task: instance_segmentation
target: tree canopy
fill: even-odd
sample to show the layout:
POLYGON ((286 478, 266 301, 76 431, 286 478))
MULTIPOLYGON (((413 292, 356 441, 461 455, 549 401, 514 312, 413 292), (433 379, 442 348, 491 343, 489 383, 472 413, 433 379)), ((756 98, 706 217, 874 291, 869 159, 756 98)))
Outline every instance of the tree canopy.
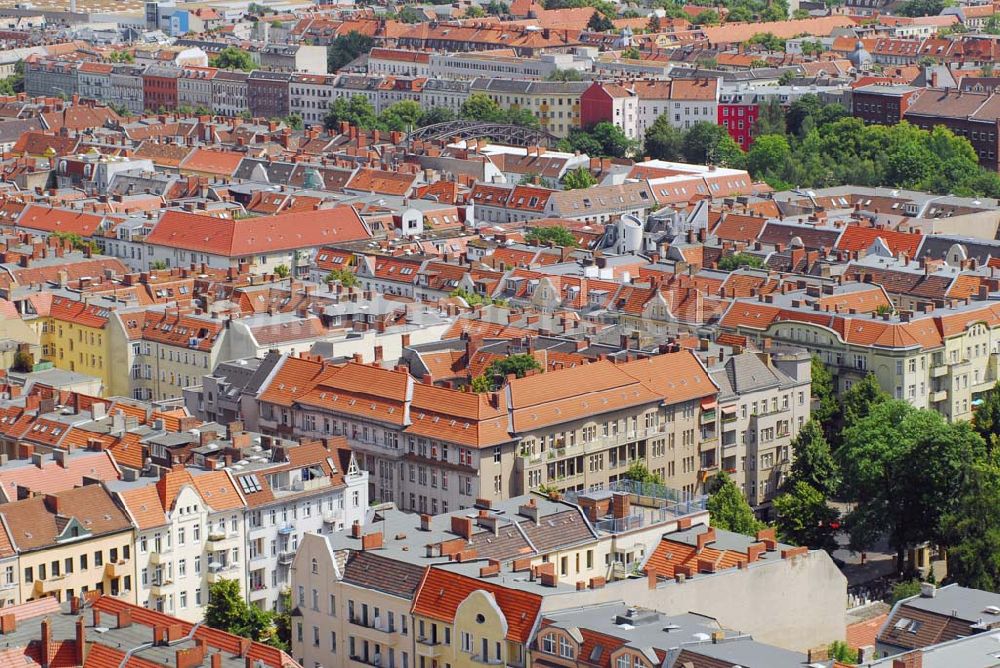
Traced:
POLYGON ((249 71, 253 70, 256 66, 249 52, 233 46, 228 46, 210 59, 210 66, 222 69, 249 71))
POLYGON ((636 147, 635 142, 628 138, 622 129, 610 122, 605 121, 599 123, 588 129, 573 128, 570 132, 568 137, 561 139, 557 147, 560 150, 570 152, 578 151, 593 157, 606 157, 623 158, 632 154, 636 147))
POLYGON ((363 54, 369 52, 374 44, 373 38, 351 30, 348 34, 336 37, 327 49, 328 71, 334 73, 363 54))
POLYGON ((1000 591, 1000 470, 995 464, 982 462, 973 466, 954 506, 942 519, 942 540, 948 551, 948 577, 962 586, 994 592, 1000 591))
POLYGON ((836 542, 834 536, 836 529, 834 523, 839 517, 838 511, 828 505, 825 494, 806 482, 799 480, 791 484, 788 489, 773 500, 772 506, 776 519, 776 526, 780 540, 798 545, 805 545, 813 549, 825 549, 829 551, 836 549, 836 542))
POLYGON ((903 401, 888 399, 876 402, 862 417, 848 420, 836 458, 843 472, 843 486, 846 496, 858 504, 847 518, 852 549, 868 549, 883 533, 897 553, 897 563, 902 570, 905 550, 913 545, 940 538, 941 518, 953 510, 965 482, 970 464, 982 460, 986 450, 983 441, 967 422, 947 423, 939 413, 915 408, 903 401))
POLYGON ((721 257, 717 264, 718 269, 725 271, 731 271, 746 266, 746 267, 757 268, 763 267, 764 263, 760 257, 749 253, 739 252, 721 257))
POLYGON ((564 227, 557 225, 544 227, 531 227, 525 237, 525 241, 531 244, 538 245, 545 245, 551 242, 554 246, 569 247, 576 247, 579 245, 576 239, 569 230, 564 227))
POLYGON ((597 180, 589 170, 581 166, 566 173, 562 180, 563 185, 566 190, 581 189, 587 188, 597 184, 597 180))
POLYGON ((714 489, 710 494, 707 505, 710 515, 711 525, 726 530, 747 535, 754 535, 766 525, 756 518, 743 493, 725 471, 720 473, 711 481, 714 489))

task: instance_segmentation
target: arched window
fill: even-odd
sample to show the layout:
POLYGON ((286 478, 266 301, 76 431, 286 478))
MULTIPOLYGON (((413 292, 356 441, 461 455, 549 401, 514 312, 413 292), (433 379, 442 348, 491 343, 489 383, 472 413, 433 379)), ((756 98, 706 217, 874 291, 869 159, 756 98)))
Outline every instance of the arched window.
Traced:
POLYGON ((314 574, 318 574, 318 563, 316 558, 312 558, 311 561, 311 572, 314 574))

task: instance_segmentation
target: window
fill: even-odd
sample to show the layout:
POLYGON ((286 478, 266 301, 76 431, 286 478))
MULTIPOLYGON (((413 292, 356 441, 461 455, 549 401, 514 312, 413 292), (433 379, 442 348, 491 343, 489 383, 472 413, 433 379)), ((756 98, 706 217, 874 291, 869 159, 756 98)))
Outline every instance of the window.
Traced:
POLYGON ((574 648, 565 637, 560 637, 559 642, 559 653, 561 657, 568 658, 574 658, 574 648))
POLYGON ((461 632, 461 647, 462 651, 467 652, 473 652, 472 643, 472 635, 466 632, 461 632))

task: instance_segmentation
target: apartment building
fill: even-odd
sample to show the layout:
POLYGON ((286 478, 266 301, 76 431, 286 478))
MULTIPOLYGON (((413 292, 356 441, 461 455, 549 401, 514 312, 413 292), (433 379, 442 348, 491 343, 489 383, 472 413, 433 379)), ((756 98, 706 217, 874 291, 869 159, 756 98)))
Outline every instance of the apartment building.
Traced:
POLYGON ((186 67, 181 70, 181 75, 177 83, 178 106, 187 107, 193 110, 212 110, 214 102, 213 87, 212 80, 219 71, 215 68, 186 67))
POLYGON ((132 525, 127 515, 118 507, 109 491, 101 484, 89 484, 84 486, 52 493, 42 494, 1 505, 0 514, 18 556, 19 578, 19 600, 23 602, 49 596, 64 601, 94 591, 135 601, 135 594, 132 557, 133 539, 132 525))
POLYGON ((720 419, 722 467, 743 490, 750 504, 757 507, 767 506, 779 490, 790 469, 792 454, 791 443, 810 414, 811 357, 804 349, 738 354, 711 368, 712 379, 719 388, 718 400, 720 419))
POLYGON ((353 455, 342 439, 330 439, 325 442, 316 441, 288 447, 280 446, 264 449, 272 454, 270 458, 254 453, 232 473, 246 501, 245 532, 247 541, 241 570, 245 571, 248 602, 268 610, 279 610, 282 592, 290 587, 290 568, 305 534, 329 535, 343 531, 344 527, 363 524, 368 506, 368 474, 359 469, 353 455))
POLYGON ((558 137, 566 137, 572 129, 579 128, 585 123, 581 116, 581 96, 589 87, 588 82, 557 82, 530 80, 515 80, 500 78, 480 78, 474 79, 470 87, 470 92, 484 94, 491 98, 503 109, 527 109, 538 119, 542 129, 558 137))
POLYGON ((253 116, 259 118, 282 118, 288 115, 290 111, 290 99, 289 92, 290 82, 293 76, 291 73, 260 71, 252 71, 247 80, 247 96, 248 108, 253 116))
POLYGON ((647 80, 636 81, 630 85, 637 98, 636 113, 636 137, 644 137, 647 129, 662 115, 666 115, 671 125, 678 128, 688 129, 694 122, 705 121, 715 123, 717 118, 721 87, 721 78, 697 78, 693 79, 675 79, 667 81, 647 80))
POLYGON ((178 82, 182 72, 179 68, 161 65, 150 65, 143 71, 143 92, 144 108, 154 113, 160 110, 169 111, 177 110, 178 102, 178 82))
POLYGON ((589 85, 580 97, 581 123, 586 128, 602 122, 609 122, 619 128, 630 139, 638 139, 638 113, 639 99, 634 90, 615 83, 596 82, 589 85))
MULTIPOLYGON (((481 638, 475 642, 475 652, 460 645, 464 618, 493 617, 474 624, 475 634, 480 638, 487 627, 490 641, 487 658, 494 663, 499 642, 500 657, 510 665, 526 665, 525 636, 506 637, 500 617, 511 614, 503 603, 518 594, 501 587, 491 588, 499 575, 499 565, 517 561, 519 570, 539 569, 550 584, 598 581, 623 576, 626 555, 629 567, 643 558, 641 546, 655 541, 661 532, 675 528, 678 516, 645 508, 646 515, 625 503, 621 494, 613 512, 606 492, 601 499, 580 496, 589 514, 572 505, 538 496, 520 497, 497 503, 478 500, 476 514, 457 510, 445 515, 419 517, 389 508, 379 509, 371 528, 333 536, 306 535, 293 565, 293 594, 302 617, 294 621, 293 652, 307 665, 327 665, 342 657, 355 657, 370 664, 379 659, 382 666, 414 666, 434 660, 462 664, 470 659, 462 652, 483 654, 481 638), (427 566, 447 563, 460 550, 464 559, 482 560, 465 570, 473 576, 457 578, 427 566), (611 526, 628 522, 629 536, 594 529, 611 526), (476 589, 502 606, 485 612, 476 589), (442 585, 454 593, 442 604, 439 594, 442 585), (476 577, 481 567, 485 575, 476 577)), ((693 505, 687 520, 707 521, 707 512, 693 505)), ((530 629, 531 620, 522 619, 525 629, 530 629)))
POLYGON ((25 92, 29 97, 44 96, 70 98, 79 91, 78 63, 31 57, 25 60, 24 71, 24 82, 25 92))
POLYGON ((306 125, 321 125, 333 99, 333 94, 336 77, 332 76, 311 74, 294 74, 290 83, 290 105, 291 113, 300 115, 306 125))
POLYGON ((471 81, 452 80, 440 78, 430 78, 424 83, 420 97, 420 103, 423 108, 443 107, 456 114, 460 113, 462 106, 471 94, 471 81))
MULTIPOLYGON (((658 502, 636 510, 643 492, 581 493, 569 503, 531 496, 495 503, 480 499, 474 510, 417 518, 386 507, 373 511, 372 528, 333 536, 306 536, 293 565, 293 592, 300 616, 293 619, 292 652, 304 665, 327 665, 350 661, 393 668, 437 662, 455 665, 573 665, 546 637, 553 630, 542 618, 622 602, 686 622, 701 630, 739 629, 724 636, 749 641, 748 635, 796 653, 843 635, 844 579, 826 553, 779 544, 769 530, 754 538, 708 528, 701 509, 689 514, 679 504, 660 514, 658 502), (587 505, 599 519, 584 523, 578 502, 587 505), (625 551, 637 557, 629 564, 621 562, 625 551), (789 603, 789 591, 804 593, 789 603), (734 586, 747 595, 733 598, 734 586), (762 604, 770 614, 759 614, 762 604)), ((673 633, 666 622, 655 631, 673 633)), ((617 652, 618 645, 608 645, 602 651, 617 652)), ((630 633, 639 623, 618 629, 630 633)), ((572 633, 577 651, 582 638, 572 633)), ((670 638, 670 648, 678 647, 677 637, 670 638)))
POLYGON ((339 368, 309 359, 283 357, 257 395, 260 430, 265 433, 321 438, 332 435, 344 435, 369 477, 371 499, 394 502, 401 508, 435 514, 473 505, 475 498, 502 500, 545 485, 566 490, 600 489, 617 480, 634 461, 642 462, 690 498, 699 494, 703 483, 719 466, 715 384, 691 352, 679 352, 617 365, 607 361, 511 380, 504 391, 482 394, 470 393, 433 385, 430 376, 418 383, 403 367, 392 370, 353 362, 339 368))
POLYGON ((175 470, 165 471, 153 485, 148 479, 117 483, 113 489, 136 529, 133 574, 136 584, 136 600, 140 605, 190 621, 202 620, 210 586, 219 579, 236 579, 244 592, 247 584, 243 573, 244 545, 243 499, 232 478, 224 471, 199 472, 196 476, 181 466, 175 470))
POLYGON ((141 114, 145 109, 144 97, 143 68, 138 66, 126 64, 114 64, 110 74, 110 89, 105 99, 108 103, 123 107, 132 114, 141 114))
POLYGON ((115 370, 110 364, 112 335, 109 327, 112 303, 97 302, 92 304, 62 295, 42 295, 27 300, 25 308, 26 321, 34 330, 42 347, 42 356, 56 367, 67 371, 83 373, 99 378, 105 390, 112 390, 115 370))
POLYGON ((112 88, 111 75, 113 71, 113 65, 107 63, 89 62, 80 63, 78 70, 79 88, 80 98, 104 102, 110 97, 112 88))
POLYGON ((219 70, 211 80, 213 101, 212 108, 214 113, 224 116, 233 117, 238 116, 249 109, 247 98, 248 81, 249 73, 243 72, 219 70))
POLYGON ((839 392, 870 373, 874 374, 883 390, 920 408, 933 408, 950 420, 971 419, 975 399, 994 386, 997 378, 996 360, 1000 349, 1000 331, 997 327, 999 310, 992 301, 966 299, 940 309, 927 302, 915 309, 890 312, 891 302, 882 286, 854 283, 764 296, 756 300, 735 300, 720 321, 723 330, 745 335, 759 344, 766 339, 795 346, 806 345, 831 369, 839 392))
POLYGON ((116 313, 110 337, 113 365, 112 374, 116 379, 128 379, 128 391, 121 394, 137 399, 151 401, 180 398, 184 388, 196 384, 201 376, 214 368, 223 345, 224 325, 220 320, 184 314, 175 308, 160 310, 122 310, 116 313))

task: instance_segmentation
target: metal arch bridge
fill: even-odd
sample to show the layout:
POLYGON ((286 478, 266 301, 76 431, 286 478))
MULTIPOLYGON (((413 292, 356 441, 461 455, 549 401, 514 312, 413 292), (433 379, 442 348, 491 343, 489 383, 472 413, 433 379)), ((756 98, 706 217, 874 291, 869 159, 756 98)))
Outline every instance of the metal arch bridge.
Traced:
POLYGON ((516 125, 481 121, 457 120, 426 126, 407 134, 407 141, 422 140, 436 140, 489 138, 500 143, 519 146, 533 146, 540 145, 548 147, 554 146, 558 141, 557 137, 543 130, 516 125))

